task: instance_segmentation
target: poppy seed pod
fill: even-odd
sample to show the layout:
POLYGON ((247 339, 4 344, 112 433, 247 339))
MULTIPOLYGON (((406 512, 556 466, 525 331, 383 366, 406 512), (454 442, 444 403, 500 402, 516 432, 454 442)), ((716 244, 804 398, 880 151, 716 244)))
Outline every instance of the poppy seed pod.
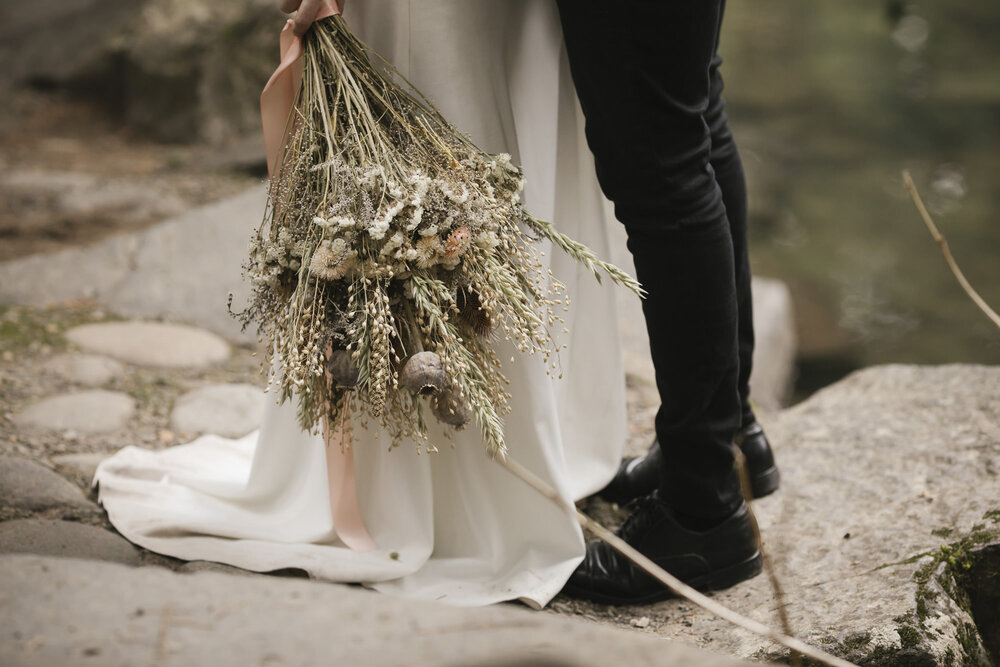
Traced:
POLYGON ((357 385, 359 378, 359 369, 352 358, 351 353, 346 350, 341 349, 333 352, 327 361, 327 369, 333 380, 338 386, 349 387, 357 385))
POLYGON ((449 389, 439 392, 432 400, 432 411, 435 417, 440 421, 446 424, 457 427, 462 426, 468 422, 471 416, 468 408, 455 390, 449 389))
POLYGON ((400 380, 403 386, 412 392, 422 395, 434 394, 442 390, 446 384, 448 379, 441 360, 438 354, 424 351, 414 354, 405 364, 400 374, 400 380))

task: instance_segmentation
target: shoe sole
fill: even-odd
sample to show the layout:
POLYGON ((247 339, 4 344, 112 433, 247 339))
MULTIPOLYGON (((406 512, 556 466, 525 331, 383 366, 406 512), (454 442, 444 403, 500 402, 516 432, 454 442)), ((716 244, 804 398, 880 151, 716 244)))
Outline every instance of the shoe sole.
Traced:
MULTIPOLYGON (((754 555, 739 563, 695 577, 684 583, 700 591, 711 591, 724 590, 744 581, 755 577, 763 571, 763 558, 758 550, 754 555)), ((656 603, 676 597, 674 593, 664 586, 662 589, 648 595, 634 598, 610 595, 577 589, 567 585, 562 592, 572 597, 585 599, 602 604, 619 605, 642 605, 656 603)))
POLYGON ((758 499, 769 495, 778 489, 780 485, 780 473, 776 465, 754 475, 751 479, 751 489, 754 499, 758 499))

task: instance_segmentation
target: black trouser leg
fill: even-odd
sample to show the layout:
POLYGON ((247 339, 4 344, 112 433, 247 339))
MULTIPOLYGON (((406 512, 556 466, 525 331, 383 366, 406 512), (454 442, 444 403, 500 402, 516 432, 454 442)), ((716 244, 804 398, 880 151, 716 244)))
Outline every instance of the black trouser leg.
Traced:
POLYGON ((605 3, 594 0, 560 0, 559 5, 572 72, 586 120, 587 140, 594 154, 600 184, 626 228, 638 278, 648 293, 643 305, 661 402, 655 426, 664 454, 662 497, 681 514, 702 519, 718 518, 731 512, 742 501, 731 452, 731 440, 740 423, 737 296, 733 240, 720 187, 711 164, 712 140, 707 118, 710 104, 710 72, 721 16, 721 0, 629 1, 605 3))
MULTIPOLYGON (((711 152, 710 161, 720 188, 729 223, 734 251, 738 314, 739 375, 738 386, 742 409, 741 427, 755 420, 749 401, 750 390, 749 385, 754 347, 754 335, 751 290, 751 276, 748 252, 747 231, 747 192, 743 168, 737 146, 729 129, 722 96, 723 82, 719 69, 722 61, 716 52, 710 65, 710 100, 706 117, 711 137, 711 152)), ((716 38, 716 51, 719 45, 716 38)), ((722 5, 724 13, 725 0, 722 5)))

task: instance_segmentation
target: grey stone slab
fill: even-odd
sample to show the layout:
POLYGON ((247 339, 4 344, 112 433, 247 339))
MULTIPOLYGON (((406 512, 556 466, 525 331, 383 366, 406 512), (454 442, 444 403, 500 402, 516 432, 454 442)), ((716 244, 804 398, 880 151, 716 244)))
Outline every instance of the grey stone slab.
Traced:
MULTIPOLYGON (((885 366, 863 370, 764 422, 782 472, 782 486, 776 494, 754 502, 763 537, 785 592, 785 605, 794 631, 810 642, 861 664, 984 664, 972 617, 963 609, 956 570, 962 579, 970 543, 992 548, 994 562, 1000 548, 1000 367, 954 365, 937 367, 885 366)), ((644 608, 644 614, 686 619, 686 623, 664 623, 659 633, 684 641, 711 642, 714 648, 740 656, 780 658, 786 654, 779 647, 739 630, 678 600, 644 608)), ((714 595, 719 602, 777 628, 777 602, 764 575, 714 595)))
POLYGON ((114 357, 137 365, 178 368, 189 367, 193 368, 206 366, 226 360, 229 356, 230 348, 227 342, 214 333, 184 325, 154 322, 131 321, 90 324, 73 328, 66 333, 67 339, 83 349, 114 357))
POLYGON ((171 428, 178 433, 211 433, 228 437, 241 437, 258 427, 263 411, 265 394, 262 389, 249 384, 215 384, 199 388, 185 394, 178 399, 171 414, 171 428))
POLYGON ((108 216, 138 224, 149 221, 163 220, 178 215, 187 207, 177 195, 153 179, 134 175, 124 178, 112 178, 79 172, 19 169, 0 173, 0 191, 7 196, 27 198, 41 202, 52 215, 77 218, 108 216))
POLYGON ((0 554, 28 554, 108 561, 133 566, 140 564, 139 552, 125 539, 102 528, 74 522, 38 519, 18 519, 0 523, 0 554))
POLYGON ((795 374, 794 368, 797 351, 797 340, 793 306, 790 292, 783 282, 769 278, 755 277, 752 281, 752 300, 755 343, 750 381, 751 395, 756 407, 769 411, 775 411, 786 405, 791 395, 795 374))
POLYGON ((70 382, 87 386, 98 386, 103 385, 123 375, 125 368, 119 361, 103 356, 90 354, 69 353, 57 355, 46 361, 42 366, 43 370, 56 375, 70 382))
POLYGON ((84 482, 89 485, 93 477, 100 462, 114 454, 111 452, 88 452, 82 453, 59 455, 52 457, 52 462, 58 466, 66 468, 70 470, 84 482))
POLYGON ((0 456, 0 508, 17 513, 31 513, 54 509, 65 508, 98 511, 98 507, 86 498, 78 488, 56 473, 36 462, 25 458, 9 456, 0 456))
POLYGON ((688 665, 692 667, 722 667, 747 663, 629 630, 619 630, 506 605, 469 609, 392 598, 353 587, 268 577, 240 577, 208 572, 186 575, 159 568, 127 568, 107 563, 8 556, 0 558, 0 624, 5 639, 0 644, 0 663, 24 665, 68 664, 90 660, 101 664, 216 665, 220 667, 254 665, 477 666, 538 665, 582 667, 688 665))
POLYGON ((87 433, 95 433, 115 431, 125 426, 135 410, 135 400, 126 394, 102 390, 90 390, 59 395, 45 398, 29 406, 13 417, 18 426, 51 430, 71 430, 87 433))
POLYGON ((226 306, 228 293, 235 293, 234 308, 244 303, 248 291, 242 280, 242 264, 246 258, 250 236, 263 217, 266 196, 264 187, 254 187, 241 194, 188 211, 174 218, 136 233, 117 235, 87 247, 31 256, 0 264, 0 303, 45 304, 80 298, 93 298, 112 311, 128 317, 159 318, 200 326, 233 340, 252 342, 257 339, 252 333, 242 334, 238 323, 228 314, 226 306))

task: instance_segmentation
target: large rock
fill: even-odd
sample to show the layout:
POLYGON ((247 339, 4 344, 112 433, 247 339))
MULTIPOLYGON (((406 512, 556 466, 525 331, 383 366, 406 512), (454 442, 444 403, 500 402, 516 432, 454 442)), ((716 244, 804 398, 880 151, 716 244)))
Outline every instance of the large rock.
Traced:
POLYGON ((0 456, 0 514, 8 516, 22 516, 52 510, 65 510, 72 514, 82 511, 89 513, 98 512, 97 506, 85 498, 78 488, 58 474, 31 460, 18 457, 0 456))
POLYGON ((258 99, 260 91, 277 65, 277 36, 285 19, 272 0, 240 0, 209 4, 200 0, 152 0, 144 10, 134 31, 124 39, 122 50, 126 63, 124 85, 129 92, 125 110, 125 121, 136 129, 163 140, 178 141, 205 140, 218 145, 249 133, 258 133, 260 125, 258 99))
MULTIPOLYGON (((885 366, 860 371, 765 422, 782 472, 782 488, 774 495, 754 502, 764 541, 785 592, 785 604, 794 632, 812 643, 864 665, 988 665, 969 610, 978 613, 985 633, 996 632, 1000 553, 1000 367, 957 365, 939 367, 885 366)), ((782 658, 784 650, 676 600, 643 609, 655 618, 686 618, 685 623, 664 622, 661 634, 746 657, 782 658)), ((719 602, 777 628, 777 605, 765 575, 715 595, 719 602)))
MULTIPOLYGON (((5 211, 3 229, 5 234, 26 232, 37 239, 48 237, 54 241, 81 236, 88 237, 109 225, 119 229, 135 229, 178 215, 190 206, 177 192, 175 180, 158 173, 153 175, 133 172, 122 176, 110 177, 105 174, 35 169, 6 165, 0 172, 0 199, 10 202, 5 211)), ((0 256, 14 257, 13 248, 5 248, 0 256)))
POLYGON ((205 386, 187 393, 179 398, 171 414, 171 428, 178 433, 211 433, 227 437, 240 437, 258 427, 263 410, 264 393, 262 389, 248 384, 218 384, 205 386))
POLYGON ((87 247, 28 257, 0 264, 0 303, 47 304, 82 298, 95 299, 114 312, 131 317, 162 318, 203 327, 228 338, 251 342, 257 338, 241 332, 241 327, 227 312, 227 294, 236 293, 235 308, 244 302, 248 291, 242 280, 241 266, 247 255, 247 247, 252 231, 262 218, 266 199, 264 187, 255 187, 237 196, 204 206, 137 233, 117 235, 87 247))
POLYGON ((795 377, 795 360, 797 352, 797 344, 793 305, 789 289, 783 282, 770 278, 754 277, 752 281, 752 300, 755 343, 750 381, 751 395, 756 406, 766 411, 775 411, 786 405, 791 393, 795 377))
POLYGON ((60 84, 66 85, 86 81, 112 65, 108 60, 113 42, 134 23, 148 0, 75 0, 71 2, 56 2, 36 3, 5 0, 0 3, 0 59, 5 65, 0 71, 0 81, 11 83, 60 84))
POLYGON ((66 339, 86 350, 114 357, 138 365, 175 368, 202 367, 226 360, 230 351, 228 343, 213 333, 182 325, 153 322, 108 322, 78 326, 66 332, 66 339))
POLYGON ((216 3, 193 0, 85 0, 39 4, 7 0, 0 5, 0 58, 5 64, 0 83, 30 83, 55 86, 93 98, 105 104, 131 128, 152 138, 169 141, 207 141, 218 144, 259 131, 258 93, 277 64, 277 37, 284 19, 274 0, 232 0, 216 3))
POLYGON ((50 430, 71 430, 86 433, 97 433, 115 431, 125 426, 135 410, 135 400, 126 394, 101 390, 92 390, 54 396, 45 398, 29 406, 14 416, 15 424, 26 427, 50 430))
POLYGON ((29 554, 109 561, 126 565, 140 565, 139 552, 126 540, 102 528, 73 522, 36 519, 20 519, 0 523, 0 554, 29 554))
POLYGON ((467 665, 478 666, 535 665, 587 667, 614 665, 682 665, 694 667, 726 667, 746 663, 678 643, 504 605, 466 609, 389 597, 350 587, 268 577, 242 577, 216 573, 178 574, 162 568, 126 568, 106 563, 9 556, 0 558, 0 625, 5 639, 0 644, 0 664, 148 664, 155 655, 157 664, 172 665, 211 664, 221 667, 251 665, 467 665))

